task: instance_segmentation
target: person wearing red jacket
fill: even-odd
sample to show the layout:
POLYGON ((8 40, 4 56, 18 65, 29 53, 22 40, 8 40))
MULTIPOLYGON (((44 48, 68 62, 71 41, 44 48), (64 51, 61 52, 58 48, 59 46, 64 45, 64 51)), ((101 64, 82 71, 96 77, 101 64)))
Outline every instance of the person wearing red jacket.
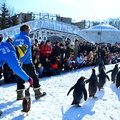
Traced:
POLYGON ((50 71, 51 75, 59 75, 60 73, 59 65, 59 61, 58 58, 60 57, 56 57, 52 56, 51 60, 50 71))
POLYGON ((43 46, 42 44, 40 51, 41 55, 41 57, 50 57, 51 53, 52 55, 52 50, 51 43, 48 39, 43 46))
POLYGON ((44 68, 43 74, 44 72, 46 74, 48 71, 49 73, 50 65, 47 63, 50 62, 50 58, 53 52, 52 49, 51 43, 48 39, 45 43, 45 44, 42 45, 40 49, 40 56, 42 65, 44 68))

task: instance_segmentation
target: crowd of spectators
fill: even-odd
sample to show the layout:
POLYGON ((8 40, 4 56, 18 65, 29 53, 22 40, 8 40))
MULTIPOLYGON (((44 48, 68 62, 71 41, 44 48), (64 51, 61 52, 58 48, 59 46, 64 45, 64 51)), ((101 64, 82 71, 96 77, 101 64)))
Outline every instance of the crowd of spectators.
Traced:
MULTIPOLYGON (((69 39, 66 40, 61 42, 56 40, 53 44, 52 41, 48 40, 45 42, 40 42, 36 39, 35 39, 32 45, 32 52, 33 62, 34 64, 39 78, 46 76, 50 76, 62 74, 64 72, 70 71, 72 70, 79 69, 86 66, 96 66, 102 59, 105 65, 109 64, 113 64, 119 62, 120 62, 120 43, 116 43, 113 45, 109 43, 96 43, 94 44, 86 41, 82 42, 80 42, 77 40, 73 41, 69 39)), ((16 76, 6 64, 0 69, 1 74, 3 71, 3 77, 4 75, 5 82, 16 82, 17 79, 16 76), (10 77, 10 80, 8 80, 8 77, 10 77)))
POLYGON ((37 71, 40 77, 44 76, 48 76, 57 75, 65 71, 69 71, 83 67, 88 66, 93 66, 99 63, 99 61, 103 60, 105 65, 109 64, 113 64, 119 62, 120 54, 120 44, 118 43, 117 43, 114 45, 107 43, 93 44, 89 42, 85 41, 84 42, 80 42, 77 40, 74 42, 69 39, 68 40, 64 42, 60 42, 56 40, 54 43, 48 40, 45 42, 43 42, 39 43, 38 40, 35 40, 33 44, 33 63, 35 64, 36 68, 37 71), (37 62, 38 61, 40 62, 37 62))

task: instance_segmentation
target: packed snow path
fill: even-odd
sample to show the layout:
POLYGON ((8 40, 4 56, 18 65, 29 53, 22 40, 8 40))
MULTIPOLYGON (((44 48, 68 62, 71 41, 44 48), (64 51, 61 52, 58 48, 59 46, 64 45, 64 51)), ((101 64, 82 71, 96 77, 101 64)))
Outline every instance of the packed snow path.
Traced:
MULTIPOLYGON (((114 84, 110 81, 107 81, 105 85, 104 90, 99 91, 98 90, 96 94, 97 98, 95 99, 88 98, 86 102, 85 100, 82 104, 81 103, 82 107, 78 107, 72 106, 70 105, 72 101, 73 97, 72 96, 72 91, 67 97, 67 93, 70 88, 71 87, 75 84, 79 77, 84 76, 89 79, 93 67, 86 67, 88 68, 83 68, 79 70, 74 71, 56 76, 51 77, 43 78, 40 79, 41 89, 46 92, 47 92, 47 95, 39 100, 35 100, 34 98, 34 94, 32 88, 30 89, 32 102, 32 106, 28 116, 25 115, 21 112, 22 108, 22 101, 16 101, 16 84, 9 84, 0 86, 0 108, 3 112, 4 113, 0 116, 0 120, 120 120, 120 89, 117 89, 114 84)), ((113 69, 114 65, 107 65, 106 67, 106 71, 113 69)), ((88 89, 88 85, 86 83, 86 89, 88 89)), ((28 83, 25 83, 26 87, 28 86, 28 83)), ((108 73, 109 77, 110 77, 111 73, 108 73)), ((96 71, 98 71, 98 69, 96 66, 96 71)))

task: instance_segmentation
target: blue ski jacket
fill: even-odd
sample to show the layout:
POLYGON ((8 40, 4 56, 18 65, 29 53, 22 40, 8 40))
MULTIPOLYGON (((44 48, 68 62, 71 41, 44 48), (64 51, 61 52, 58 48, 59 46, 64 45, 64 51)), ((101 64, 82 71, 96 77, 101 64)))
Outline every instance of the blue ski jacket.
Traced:
POLYGON ((22 45, 27 45, 28 48, 24 56, 20 58, 20 60, 23 64, 27 64, 32 63, 32 55, 31 51, 32 45, 31 44, 31 40, 27 33, 23 31, 21 31, 20 34, 18 34, 15 38, 13 42, 13 45, 17 46, 22 45))
POLYGON ((12 44, 8 42, 1 42, 0 45, 0 66, 1 66, 6 62, 13 71, 20 77, 24 80, 27 80, 25 81, 29 80, 30 77, 23 71, 21 67, 19 62, 18 61, 17 54, 16 56, 16 51, 12 44))

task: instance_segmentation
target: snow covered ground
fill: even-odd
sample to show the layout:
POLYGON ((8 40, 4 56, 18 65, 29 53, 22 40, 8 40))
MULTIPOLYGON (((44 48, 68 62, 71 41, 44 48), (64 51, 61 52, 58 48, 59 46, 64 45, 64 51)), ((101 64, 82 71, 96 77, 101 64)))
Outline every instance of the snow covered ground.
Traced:
MULTIPOLYGON (((41 89, 47 92, 47 95, 39 100, 35 100, 34 98, 34 94, 32 88, 30 89, 32 102, 31 111, 30 111, 28 116, 27 116, 21 112, 22 106, 22 101, 16 101, 16 84, 12 84, 4 85, 0 86, 0 108, 3 112, 4 113, 0 116, 0 120, 51 120, 120 120, 120 89, 117 89, 114 84, 110 81, 107 81, 104 90, 98 91, 97 90, 96 96, 99 98, 95 99, 88 98, 87 101, 83 101, 82 106, 83 107, 78 107, 72 106, 70 105, 72 101, 73 97, 72 96, 72 91, 67 97, 67 93, 70 88, 71 87, 75 84, 79 77, 84 76, 88 78, 89 78, 91 74, 91 69, 94 67, 86 67, 88 68, 83 68, 79 70, 74 71, 56 76, 45 78, 41 78, 40 81, 41 85, 41 89)), ((106 67, 106 71, 113 69, 114 65, 113 64, 111 65, 107 65, 106 67)), ((98 74, 98 69, 96 66, 96 70, 98 74)), ((28 86, 28 83, 25 83, 26 87, 28 86)), ((86 85, 87 90, 88 89, 88 85, 86 85)), ((111 73, 107 74, 110 76, 111 73)))

